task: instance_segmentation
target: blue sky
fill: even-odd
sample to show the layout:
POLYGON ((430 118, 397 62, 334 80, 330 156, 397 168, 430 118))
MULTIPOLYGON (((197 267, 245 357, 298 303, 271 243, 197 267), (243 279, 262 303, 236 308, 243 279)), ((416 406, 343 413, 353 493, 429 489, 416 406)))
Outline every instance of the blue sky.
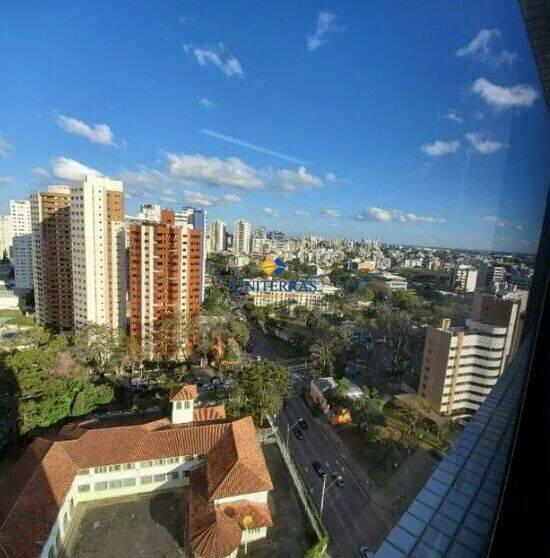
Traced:
POLYGON ((548 181, 549 124, 531 52, 515 0, 480 1, 433 0, 406 6, 398 2, 259 2, 144 1, 44 2, 14 1, 4 7, 0 30, 0 210, 7 210, 9 198, 21 197, 34 187, 78 179, 86 171, 124 179, 129 214, 146 201, 173 207, 195 202, 206 206, 210 216, 231 223, 236 217, 294 234, 320 233, 329 236, 377 237, 390 242, 528 251, 536 249, 548 181))

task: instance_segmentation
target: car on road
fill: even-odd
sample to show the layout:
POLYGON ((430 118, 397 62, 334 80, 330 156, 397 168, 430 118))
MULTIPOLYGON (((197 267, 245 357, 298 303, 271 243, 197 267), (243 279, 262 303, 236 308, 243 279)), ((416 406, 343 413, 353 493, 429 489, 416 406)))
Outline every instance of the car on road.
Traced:
POLYGON ((292 431, 295 436, 298 440, 302 440, 304 437, 303 433, 302 433, 301 429, 296 426, 295 425, 292 429, 292 431))
POLYGON ((324 467, 321 462, 315 460, 312 464, 313 468, 317 474, 321 477, 325 477, 327 473, 325 468, 324 467))
POLYGON ((331 472, 331 477, 334 482, 339 488, 343 488, 345 485, 344 477, 340 474, 339 473, 331 472))
POLYGON ((301 418, 298 423, 302 430, 308 430, 309 428, 309 426, 306 420, 302 418, 301 418))
POLYGON ((374 558, 375 554, 374 552, 369 546, 365 545, 361 545, 359 548, 359 552, 361 557, 364 558, 374 558))

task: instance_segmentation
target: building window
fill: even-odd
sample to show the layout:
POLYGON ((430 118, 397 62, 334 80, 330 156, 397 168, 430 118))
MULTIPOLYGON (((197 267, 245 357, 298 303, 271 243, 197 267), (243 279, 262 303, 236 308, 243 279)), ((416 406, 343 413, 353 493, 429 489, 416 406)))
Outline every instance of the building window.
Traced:
POLYGON ((90 485, 88 484, 84 484, 82 485, 78 485, 77 490, 77 492, 82 493, 89 492, 90 490, 90 485))
POLYGON ((144 468, 148 468, 153 466, 153 461, 142 461, 141 463, 141 467, 144 468))
POLYGON ((123 469, 126 470, 131 470, 135 469, 135 463, 127 463, 123 465, 123 469))
POLYGON ((117 465, 110 465, 109 467, 109 471, 111 472, 116 471, 120 471, 121 469, 121 465, 119 464, 115 464, 117 465))
POLYGON ((179 475, 178 471, 173 471, 175 472, 168 473, 168 476, 169 480, 175 480, 179 479, 179 475))
POLYGON ((108 482, 106 481, 103 481, 95 483, 94 487, 95 491, 104 491, 108 489, 108 482))
POLYGON ((122 483, 124 487, 128 487, 135 486, 136 484, 136 479, 134 478, 126 478, 124 479, 123 479, 122 483))
POLYGON ((96 467, 95 466, 94 471, 96 474, 100 473, 104 473, 108 471, 108 469, 106 466, 102 466, 100 467, 96 467))
POLYGON ((158 475, 154 475, 154 481, 157 482, 164 482, 166 479, 166 475, 164 474, 156 474, 158 475))
POLYGON ((153 482, 153 477, 149 475, 145 476, 142 476, 141 479, 141 484, 149 484, 153 482))

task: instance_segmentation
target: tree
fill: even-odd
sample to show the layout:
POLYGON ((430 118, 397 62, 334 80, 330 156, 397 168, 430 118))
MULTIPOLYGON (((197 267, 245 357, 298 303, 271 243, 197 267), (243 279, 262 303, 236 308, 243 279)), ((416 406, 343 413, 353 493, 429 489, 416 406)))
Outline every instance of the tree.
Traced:
POLYGON ((169 361, 180 357, 185 352, 186 346, 184 319, 180 312, 166 315, 161 321, 159 329, 156 335, 157 349, 157 356, 162 361, 169 361))
POLYGON ((73 350, 78 361, 82 364, 90 368, 96 377, 102 377, 106 374, 118 371, 120 367, 120 356, 119 345, 121 332, 110 328, 106 325, 94 324, 92 323, 85 326, 78 331, 75 337, 73 350))
POLYGON ((422 304, 421 298, 412 291, 402 290, 397 290, 392 295, 392 302, 395 306, 401 310, 408 312, 413 312, 417 311, 422 304))
POLYGON ((313 375, 317 378, 323 376, 333 376, 335 369, 335 357, 333 340, 327 337, 323 337, 313 343, 310 349, 310 356, 313 375))
POLYGON ((108 385, 100 385, 96 386, 89 383, 80 383, 80 391, 77 392, 71 407, 71 416, 79 416, 87 414, 93 411, 99 405, 108 403, 114 399, 114 392, 112 387, 108 385))
POLYGON ((378 391, 372 388, 365 388, 363 397, 354 402, 351 408, 351 414, 353 422, 360 428, 364 430, 371 435, 375 432, 377 428, 386 425, 384 410, 385 405, 388 401, 388 398, 380 395, 378 391))
POLYGON ((205 299, 203 304, 203 308, 206 312, 211 314, 224 313, 229 310, 229 297, 227 288, 214 284, 207 288, 205 299))
POLYGON ((375 290, 371 287, 366 287, 364 291, 364 297, 365 301, 369 302, 373 302, 376 298, 376 294, 375 290))
POLYGON ((370 282, 370 287, 374 292, 376 301, 381 302, 385 301, 389 297, 390 293, 390 289, 388 288, 386 284, 381 281, 375 281, 370 282))
POLYGON ((284 399, 290 392, 291 380, 287 368, 276 362, 262 360, 242 368, 237 375, 237 383, 228 406, 229 414, 240 416, 251 415, 257 427, 262 425, 267 415, 272 417, 280 411, 284 399))
POLYGON ((248 327, 244 321, 240 320, 230 320, 228 327, 228 332, 231 337, 234 338, 241 347, 245 347, 248 343, 250 339, 250 332, 248 327))

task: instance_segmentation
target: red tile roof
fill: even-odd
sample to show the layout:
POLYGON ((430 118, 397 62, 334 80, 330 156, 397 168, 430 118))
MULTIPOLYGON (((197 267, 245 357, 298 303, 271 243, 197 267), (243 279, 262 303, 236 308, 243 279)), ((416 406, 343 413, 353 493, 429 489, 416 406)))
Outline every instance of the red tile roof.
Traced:
MULTIPOLYGON (((213 498, 242 495, 271 489, 272 485, 262 452, 256 440, 256 431, 251 418, 229 421, 221 417, 217 422, 174 426, 166 420, 155 421, 144 425, 101 428, 97 421, 89 421, 64 427, 53 440, 36 439, 17 463, 0 489, 0 549, 6 558, 33 558, 38 556, 69 490, 78 469, 193 454, 206 455, 206 463, 198 469, 204 470, 206 485, 199 487, 206 505, 197 505, 197 512, 208 509, 206 524, 210 526, 210 539, 217 541, 210 554, 200 554, 205 558, 216 558, 216 553, 234 544, 237 531, 234 527, 235 520, 228 517, 224 510, 213 509, 213 498)), ((208 411, 204 410, 199 415, 222 415, 222 409, 208 411)), ((190 493, 197 494, 196 487, 190 486, 190 493)), ((204 538, 204 550, 208 546, 204 538)), ((193 474, 190 479, 198 478, 193 474)))
POLYGON ((198 390, 197 385, 193 384, 185 384, 185 385, 173 387, 170 391, 170 401, 174 401, 193 400, 197 399, 198 395, 198 390))
POLYGON ((200 422, 216 420, 225 419, 226 417, 225 405, 199 407, 195 407, 194 412, 194 422, 200 422))

